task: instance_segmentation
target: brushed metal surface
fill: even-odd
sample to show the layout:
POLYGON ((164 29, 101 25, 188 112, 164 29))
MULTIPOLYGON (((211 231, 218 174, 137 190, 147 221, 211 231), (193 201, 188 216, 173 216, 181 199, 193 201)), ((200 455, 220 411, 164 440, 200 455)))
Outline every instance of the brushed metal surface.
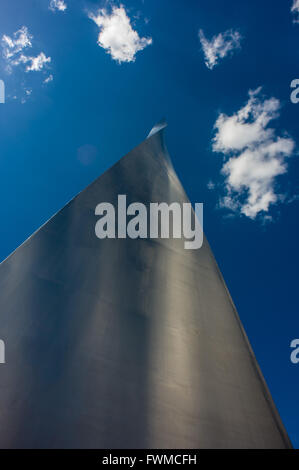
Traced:
POLYGON ((0 448, 285 448, 291 445, 265 384, 222 277, 206 239, 201 250, 184 250, 183 240, 163 239, 98 239, 95 235, 95 206, 101 202, 117 203, 117 194, 127 194, 128 202, 189 202, 168 157, 163 140, 163 126, 159 125, 156 132, 117 163, 71 201, 0 265, 0 337, 5 340, 7 364, 0 366, 0 448))

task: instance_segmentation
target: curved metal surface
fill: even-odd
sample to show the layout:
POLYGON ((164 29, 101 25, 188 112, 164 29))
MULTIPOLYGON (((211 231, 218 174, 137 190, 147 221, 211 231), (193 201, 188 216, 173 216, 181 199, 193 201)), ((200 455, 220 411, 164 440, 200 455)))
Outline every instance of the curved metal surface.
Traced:
POLYGON ((95 206, 101 202, 117 203, 117 194, 126 194, 128 202, 189 202, 187 197, 165 153, 161 128, 154 133, 76 197, 0 265, 0 337, 5 340, 7 364, 0 366, 0 448, 285 448, 291 445, 257 365, 249 344, 206 239, 201 250, 184 250, 182 239, 110 239, 100 240, 95 237, 95 206))

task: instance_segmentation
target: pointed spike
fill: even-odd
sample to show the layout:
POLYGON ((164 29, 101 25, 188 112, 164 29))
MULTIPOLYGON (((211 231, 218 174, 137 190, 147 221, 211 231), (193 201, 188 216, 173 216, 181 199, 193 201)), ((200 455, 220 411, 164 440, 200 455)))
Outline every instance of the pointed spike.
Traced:
POLYGON ((167 123, 165 119, 164 118, 157 122, 151 130, 147 137, 148 138, 165 128, 167 127, 167 123))

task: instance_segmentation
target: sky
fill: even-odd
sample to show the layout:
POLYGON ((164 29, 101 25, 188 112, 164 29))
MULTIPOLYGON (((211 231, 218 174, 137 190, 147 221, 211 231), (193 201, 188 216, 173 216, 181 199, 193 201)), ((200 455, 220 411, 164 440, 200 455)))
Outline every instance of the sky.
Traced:
POLYGON ((5 103, 0 105, 0 261, 4 259, 29 236, 80 191, 144 139, 154 124, 163 117, 167 118, 166 141, 176 171, 191 201, 204 203, 204 228, 274 400, 294 447, 299 447, 299 406, 298 401, 299 365, 291 362, 291 341, 299 336, 298 293, 298 224, 299 190, 298 185, 299 105, 291 101, 291 82, 298 77, 299 0, 206 1, 202 0, 125 0, 121 2, 73 0, 2 0, 0 20, 0 78, 5 84, 5 103))

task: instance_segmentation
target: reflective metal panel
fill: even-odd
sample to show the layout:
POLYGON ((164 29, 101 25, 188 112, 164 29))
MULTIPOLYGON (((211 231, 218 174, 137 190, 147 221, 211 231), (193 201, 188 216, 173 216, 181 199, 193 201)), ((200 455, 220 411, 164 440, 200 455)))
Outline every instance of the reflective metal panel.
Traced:
POLYGON ((163 142, 163 125, 159 125, 149 137, 78 195, 0 265, 0 336, 6 344, 6 364, 0 364, 0 448, 290 448, 290 443, 263 379, 229 294, 206 239, 200 250, 185 250, 181 239, 98 239, 95 235, 95 207, 100 201, 116 204, 118 194, 127 194, 127 202, 189 202, 172 166, 163 142))

